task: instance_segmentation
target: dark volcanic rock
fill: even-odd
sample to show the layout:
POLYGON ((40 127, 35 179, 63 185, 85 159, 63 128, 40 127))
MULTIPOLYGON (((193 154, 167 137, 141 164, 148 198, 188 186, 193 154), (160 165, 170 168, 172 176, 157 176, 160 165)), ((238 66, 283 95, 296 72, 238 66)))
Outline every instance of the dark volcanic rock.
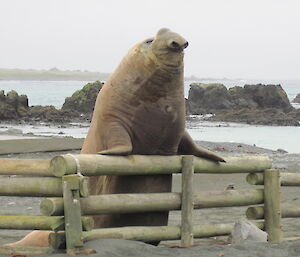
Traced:
POLYGON ((71 97, 66 97, 65 102, 62 107, 62 110, 75 110, 81 113, 92 113, 94 108, 95 103, 97 96, 103 85, 103 83, 99 81, 94 82, 86 84, 81 90, 77 90, 71 97))
POLYGON ((189 110, 191 114, 203 114, 212 113, 216 115, 209 119, 225 121, 240 122, 251 124, 278 125, 299 126, 298 112, 292 107, 287 96, 287 95, 280 85, 265 85, 261 84, 253 85, 246 85, 243 87, 236 86, 227 90, 225 86, 221 84, 209 84, 193 83, 190 88, 188 102, 189 110))
POLYGON ((25 121, 37 121, 58 122, 68 122, 79 117, 80 117, 80 115, 77 111, 65 110, 59 110, 57 109, 53 106, 31 106, 29 110, 26 119, 25 117, 25 121))
POLYGON ((189 110, 191 114, 201 114, 210 113, 215 110, 219 110, 230 109, 232 108, 232 104, 230 101, 230 97, 228 93, 227 88, 222 84, 213 84, 191 83, 190 87, 188 99, 189 110))
POLYGON ((284 109, 286 110, 291 108, 292 107, 287 96, 286 92, 282 89, 281 85, 268 85, 259 84, 255 85, 245 85, 244 88, 244 94, 243 94, 245 99, 249 99, 249 102, 253 102, 254 105, 256 105, 256 108, 269 108, 284 109))
POLYGON ((0 120, 18 119, 19 118, 26 116, 26 115, 28 111, 28 99, 26 95, 23 95, 19 96, 17 92, 12 90, 5 95, 4 91, 2 89, 0 92, 0 120))
POLYGON ((293 100, 292 102, 295 103, 300 103, 300 93, 298 94, 297 95, 293 100))
POLYGON ((296 112, 293 116, 292 113, 286 113, 279 109, 273 108, 268 108, 264 109, 244 109, 236 110, 222 111, 211 117, 210 120, 220 121, 233 122, 238 122, 250 124, 254 125, 267 125, 290 126, 299 126, 299 119, 296 118, 296 112))
POLYGON ((37 122, 43 121, 44 122, 58 122, 81 121, 87 121, 90 117, 93 110, 96 99, 99 92, 102 87, 103 83, 98 81, 86 84, 82 89, 75 92, 71 97, 67 97, 63 106, 62 109, 58 110, 53 106, 28 106, 28 99, 26 95, 19 96, 16 91, 10 91, 5 95, 4 91, 0 89, 0 120, 13 120, 18 121, 22 120, 28 122, 34 121, 37 122))
POLYGON ((206 113, 213 113, 219 110, 226 110, 246 108, 249 109, 259 109, 272 108, 290 110, 292 107, 285 92, 280 85, 264 85, 260 84, 254 85, 246 85, 243 87, 236 86, 228 90, 223 84, 209 84, 193 83, 190 87, 188 100, 191 113, 193 114, 206 113))

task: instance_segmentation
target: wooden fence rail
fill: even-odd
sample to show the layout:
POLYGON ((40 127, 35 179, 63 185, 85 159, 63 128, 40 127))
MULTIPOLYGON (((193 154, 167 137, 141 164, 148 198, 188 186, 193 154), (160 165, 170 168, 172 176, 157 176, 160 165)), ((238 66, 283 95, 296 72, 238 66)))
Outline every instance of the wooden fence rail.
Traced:
MULTIPOLYGON (((298 173, 292 173, 284 172, 280 172, 280 176, 281 186, 300 186, 300 174, 298 173)), ((247 179, 246 177, 248 183, 252 185, 263 185, 264 183, 264 174, 262 173, 250 173, 252 174, 248 174, 247 179)))
MULTIPOLYGON (((19 196, 42 197, 54 197, 63 195, 62 182, 62 178, 50 177, 0 177, 0 195, 5 196, 19 196)), ((81 195, 88 195, 89 189, 89 179, 86 177, 82 177, 80 182, 81 190, 81 195)))
MULTIPOLYGON (((116 156, 94 155, 89 154, 73 155, 68 154, 55 157, 51 160, 50 166, 50 170, 55 176, 59 177, 70 174, 75 174, 79 172, 83 175, 88 176, 111 175, 130 175, 165 174, 180 173, 181 171, 182 163, 181 165, 182 156, 144 156, 140 155, 122 156, 116 156)), ((266 169, 271 168, 271 162, 269 158, 264 156, 255 156, 251 157, 230 157, 226 158, 226 163, 217 163, 200 158, 194 156, 194 173, 200 173, 224 174, 227 173, 249 173, 262 172, 266 169)))
MULTIPOLYGON (((281 204, 281 217, 284 218, 300 218, 300 205, 294 204, 281 204)), ((252 206, 254 207, 249 207, 246 211, 246 217, 250 220, 255 220, 264 219, 264 206, 252 206)))
POLYGON ((50 160, 30 159, 18 159, 0 158, 0 175, 22 175, 43 176, 47 176, 51 177, 54 176, 50 169, 49 170, 50 164, 50 160))
MULTIPOLYGON (((82 233, 84 242, 104 238, 117 238, 131 240, 141 241, 146 242, 157 241, 180 240, 181 236, 181 226, 158 226, 156 227, 129 227, 113 228, 95 229, 82 233)), ((234 227, 234 223, 227 224, 211 224, 193 225, 193 234, 194 238, 203 238, 221 236, 229 235, 234 227)), ((65 236, 64 231, 60 233, 51 233, 49 237, 50 244, 54 249, 58 249, 61 244, 65 240, 65 236)), ((264 229, 264 222, 253 222, 259 229, 264 229)))
MULTIPOLYGON (((80 199, 81 210, 83 215, 90 215, 120 213, 128 213, 145 212, 158 211, 181 210, 181 193, 150 193, 148 194, 118 194, 96 195, 90 195, 89 197, 80 199)), ((231 190, 209 191, 202 191, 194 192, 193 196, 194 208, 196 209, 211 208, 224 207, 245 206, 258 204, 262 204, 264 201, 263 189, 247 189, 245 190, 231 190)), ((41 213, 47 216, 63 215, 63 198, 47 198, 41 201, 40 209, 41 213)))
MULTIPOLYGON (((47 216, 0 216, 0 229, 4 229, 27 230, 50 230, 57 231, 65 229, 65 223, 64 216, 49 217, 47 216)), ((92 217, 81 217, 82 225, 82 229, 85 231, 89 231, 93 229, 94 225, 94 221, 92 217)))

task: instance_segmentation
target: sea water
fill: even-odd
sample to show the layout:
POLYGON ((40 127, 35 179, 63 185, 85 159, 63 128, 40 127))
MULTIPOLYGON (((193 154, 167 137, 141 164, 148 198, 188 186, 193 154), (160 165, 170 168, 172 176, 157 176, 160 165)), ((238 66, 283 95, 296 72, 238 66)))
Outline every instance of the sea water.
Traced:
POLYGON ((36 105, 52 105, 57 108, 61 108, 64 102, 66 97, 70 97, 76 90, 80 90, 86 84, 91 81, 0 81, 0 90, 4 90, 6 94, 11 90, 15 90, 19 95, 23 94, 27 95, 29 102, 29 106, 36 105))
MULTIPOLYGON (((280 148, 292 153, 300 153, 300 127, 266 126, 258 126, 235 123, 213 122, 207 122, 196 117, 193 122, 188 124, 188 129, 190 133, 195 140, 200 140, 218 142, 233 142, 250 144, 275 150, 280 148)), ((15 90, 20 94, 26 94, 29 99, 29 105, 53 105, 59 109, 62 105, 66 97, 70 96, 77 90, 81 89, 88 81, 0 81, 0 90, 5 90, 6 93, 11 90, 15 90)), ((33 126, 29 125, 8 125, 2 123, 0 127, 0 133, 10 128, 17 128, 22 130, 24 134, 31 132, 36 135, 47 136, 64 136, 85 137, 89 124, 72 124, 68 127, 37 125, 33 126)), ((208 83, 223 83, 226 87, 239 86, 246 84, 255 84, 259 83, 266 84, 281 84, 288 96, 290 100, 294 99, 297 94, 300 93, 300 80, 286 80, 282 81, 266 80, 203 80, 197 82, 208 83)), ((190 81, 185 81, 185 95, 187 98, 190 81)), ((297 108, 299 105, 293 105, 297 108)))

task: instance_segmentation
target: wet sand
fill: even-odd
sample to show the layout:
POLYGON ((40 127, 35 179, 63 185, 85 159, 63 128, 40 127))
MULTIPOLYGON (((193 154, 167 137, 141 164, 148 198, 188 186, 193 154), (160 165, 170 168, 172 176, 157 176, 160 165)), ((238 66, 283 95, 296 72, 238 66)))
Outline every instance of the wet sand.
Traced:
MULTIPOLYGON (((247 257, 260 256, 300 256, 300 241, 286 242, 279 244, 250 243, 235 245, 220 245, 228 239, 225 237, 215 239, 196 239, 194 243, 202 245, 186 249, 179 249, 169 248, 164 245, 178 245, 179 241, 167 242, 162 242, 159 247, 155 247, 138 242, 131 242, 124 240, 99 240, 86 244, 86 247, 98 250, 98 252, 95 256, 186 256, 190 257, 195 256, 243 256, 247 257)), ((224 156, 267 155, 272 159, 273 167, 282 169, 289 172, 300 172, 300 154, 292 154, 284 153, 242 144, 225 143, 197 142, 203 146, 219 153, 224 156)), ((195 190, 223 190, 229 185, 234 185, 235 189, 247 189, 255 187, 247 184, 245 180, 246 174, 209 175, 205 174, 196 174, 194 180, 194 184, 195 190)), ((245 211, 247 207, 233 207, 229 208, 216 208, 197 210, 195 211, 194 220, 194 224, 221 223, 229 223, 234 222, 245 216, 245 211)), ((18 197, 0 197, 0 215, 39 215, 39 204, 42 198, 18 197)), ((78 153, 78 150, 71 151, 26 153, 16 154, 0 155, 0 158, 26 158, 49 159, 57 155, 69 152, 78 153)), ((283 228, 284 238, 300 236, 300 219, 283 219, 283 228)), ((289 203, 300 204, 300 188, 286 187, 282 189, 282 203, 289 203)), ((28 233, 28 231, 4 230, 0 230, 0 244, 16 241, 28 233)), ((169 225, 180 225, 180 211, 170 211, 169 225)), ((181 180, 179 175, 173 175, 173 191, 180 191, 181 180)), ((63 256, 63 254, 56 254, 53 256, 63 256)))

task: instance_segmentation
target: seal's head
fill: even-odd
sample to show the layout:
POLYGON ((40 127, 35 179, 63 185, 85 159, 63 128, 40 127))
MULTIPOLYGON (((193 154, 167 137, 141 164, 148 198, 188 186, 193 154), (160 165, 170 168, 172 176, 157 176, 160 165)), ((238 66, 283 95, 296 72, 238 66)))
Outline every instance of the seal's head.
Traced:
POLYGON ((161 28, 157 33, 155 37, 147 39, 143 43, 143 49, 147 51, 151 51, 154 57, 161 63, 166 65, 171 66, 177 67, 183 65, 183 58, 184 54, 183 50, 188 46, 188 42, 181 36, 177 33, 173 32, 166 28, 161 28))

